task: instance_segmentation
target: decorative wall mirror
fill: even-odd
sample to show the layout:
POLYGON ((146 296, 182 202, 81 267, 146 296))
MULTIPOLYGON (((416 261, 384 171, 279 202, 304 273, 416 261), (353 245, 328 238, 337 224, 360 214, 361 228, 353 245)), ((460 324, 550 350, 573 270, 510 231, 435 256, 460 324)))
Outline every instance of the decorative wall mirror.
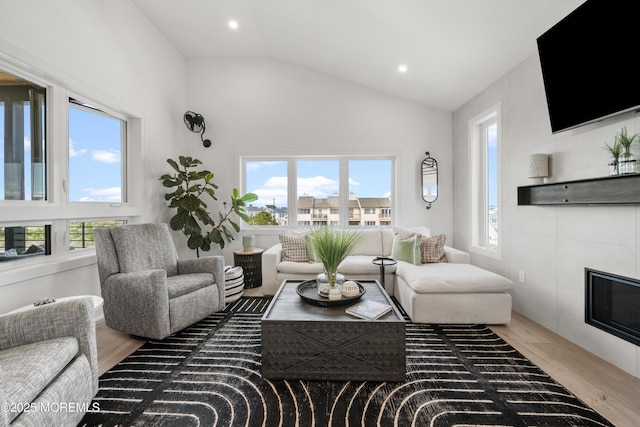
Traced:
POLYGON ((427 204, 426 209, 430 209, 433 202, 435 202, 438 196, 438 167, 437 162, 434 158, 430 157, 430 153, 426 152, 426 157, 422 162, 421 170, 422 184, 422 198, 427 204))

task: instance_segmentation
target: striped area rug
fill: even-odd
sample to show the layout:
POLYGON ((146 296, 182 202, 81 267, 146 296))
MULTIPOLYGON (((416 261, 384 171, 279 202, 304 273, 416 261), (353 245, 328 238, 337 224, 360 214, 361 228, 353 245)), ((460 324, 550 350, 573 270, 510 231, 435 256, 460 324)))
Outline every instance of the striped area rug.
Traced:
POLYGON ((260 372, 260 320, 270 298, 243 297, 220 312, 177 334, 162 341, 151 341, 100 377, 100 389, 95 399, 100 409, 85 416, 80 426, 359 426, 612 426, 608 421, 595 412, 483 325, 431 325, 406 323, 407 373, 405 382, 329 381, 270 381, 262 378, 260 372))

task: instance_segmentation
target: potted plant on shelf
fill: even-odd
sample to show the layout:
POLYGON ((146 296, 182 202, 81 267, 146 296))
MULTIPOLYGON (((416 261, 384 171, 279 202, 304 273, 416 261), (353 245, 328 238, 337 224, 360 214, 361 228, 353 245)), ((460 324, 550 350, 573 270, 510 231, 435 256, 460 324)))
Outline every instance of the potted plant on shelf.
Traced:
POLYGON ((627 133, 626 127, 623 127, 619 133, 616 136, 614 141, 617 141, 621 146, 622 150, 618 164, 618 174, 627 174, 635 172, 635 160, 630 150, 631 145, 634 143, 639 136, 637 134, 630 136, 627 133))
POLYGON ((614 137, 614 141, 612 145, 605 143, 604 149, 608 151, 611 157, 611 161, 608 166, 609 166, 609 175, 612 176, 618 175, 618 166, 620 155, 622 154, 623 148, 618 139, 614 137))
MULTIPOLYGON (((360 234, 358 231, 345 229, 339 230, 335 230, 325 226, 313 229, 308 235, 308 242, 314 255, 315 259, 322 263, 325 271, 327 285, 329 290, 323 289, 318 285, 318 292, 325 297, 325 290, 328 294, 335 288, 338 275, 338 267, 353 250, 360 239, 360 234)), ((318 280, 323 281, 324 279, 320 275, 318 280)))
POLYGON ((195 170, 202 164, 200 160, 179 155, 178 162, 172 159, 167 159, 167 163, 173 168, 174 174, 163 174, 160 179, 165 187, 174 189, 165 195, 165 200, 169 201, 169 207, 178 209, 176 213, 171 217, 169 225, 175 231, 182 231, 188 239, 187 245, 191 249, 195 249, 198 257, 200 250, 209 251, 212 244, 216 244, 223 250, 225 243, 234 240, 234 234, 240 231, 239 225, 230 218, 233 213, 245 221, 250 220, 245 213, 246 204, 258 199, 256 194, 250 193, 240 196, 238 191, 235 187, 232 193, 230 205, 223 201, 224 210, 218 213, 218 223, 213 219, 203 198, 207 194, 212 200, 217 200, 215 193, 218 187, 213 181, 214 174, 207 170, 195 170))

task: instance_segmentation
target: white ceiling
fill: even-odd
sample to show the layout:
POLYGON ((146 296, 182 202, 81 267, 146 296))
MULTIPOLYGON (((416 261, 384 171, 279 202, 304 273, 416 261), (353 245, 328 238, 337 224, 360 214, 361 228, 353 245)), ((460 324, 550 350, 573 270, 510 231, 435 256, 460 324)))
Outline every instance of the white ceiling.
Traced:
POLYGON ((536 38, 581 4, 585 0, 131 0, 187 59, 261 57, 276 59, 360 84, 452 112, 536 51, 536 38), (233 32, 227 25, 230 18, 239 22, 239 28, 233 32), (400 64, 406 64, 409 71, 402 75, 397 69, 400 64))

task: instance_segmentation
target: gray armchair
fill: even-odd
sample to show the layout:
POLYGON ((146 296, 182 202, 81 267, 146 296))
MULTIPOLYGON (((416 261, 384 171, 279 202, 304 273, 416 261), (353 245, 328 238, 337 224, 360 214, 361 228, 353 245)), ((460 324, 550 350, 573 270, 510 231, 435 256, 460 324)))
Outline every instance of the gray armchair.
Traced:
POLYGON ((212 256, 179 261, 167 224, 132 224, 94 229, 98 269, 104 303, 103 307, 106 324, 111 328, 131 335, 160 340, 224 308, 224 257, 212 256))
POLYGON ((92 409, 91 402, 98 390, 98 367, 93 303, 90 298, 79 298, 49 304, 0 316, 0 404, 0 426, 74 426, 78 424, 86 411, 92 409), (63 405, 74 405, 64 409, 63 405))

